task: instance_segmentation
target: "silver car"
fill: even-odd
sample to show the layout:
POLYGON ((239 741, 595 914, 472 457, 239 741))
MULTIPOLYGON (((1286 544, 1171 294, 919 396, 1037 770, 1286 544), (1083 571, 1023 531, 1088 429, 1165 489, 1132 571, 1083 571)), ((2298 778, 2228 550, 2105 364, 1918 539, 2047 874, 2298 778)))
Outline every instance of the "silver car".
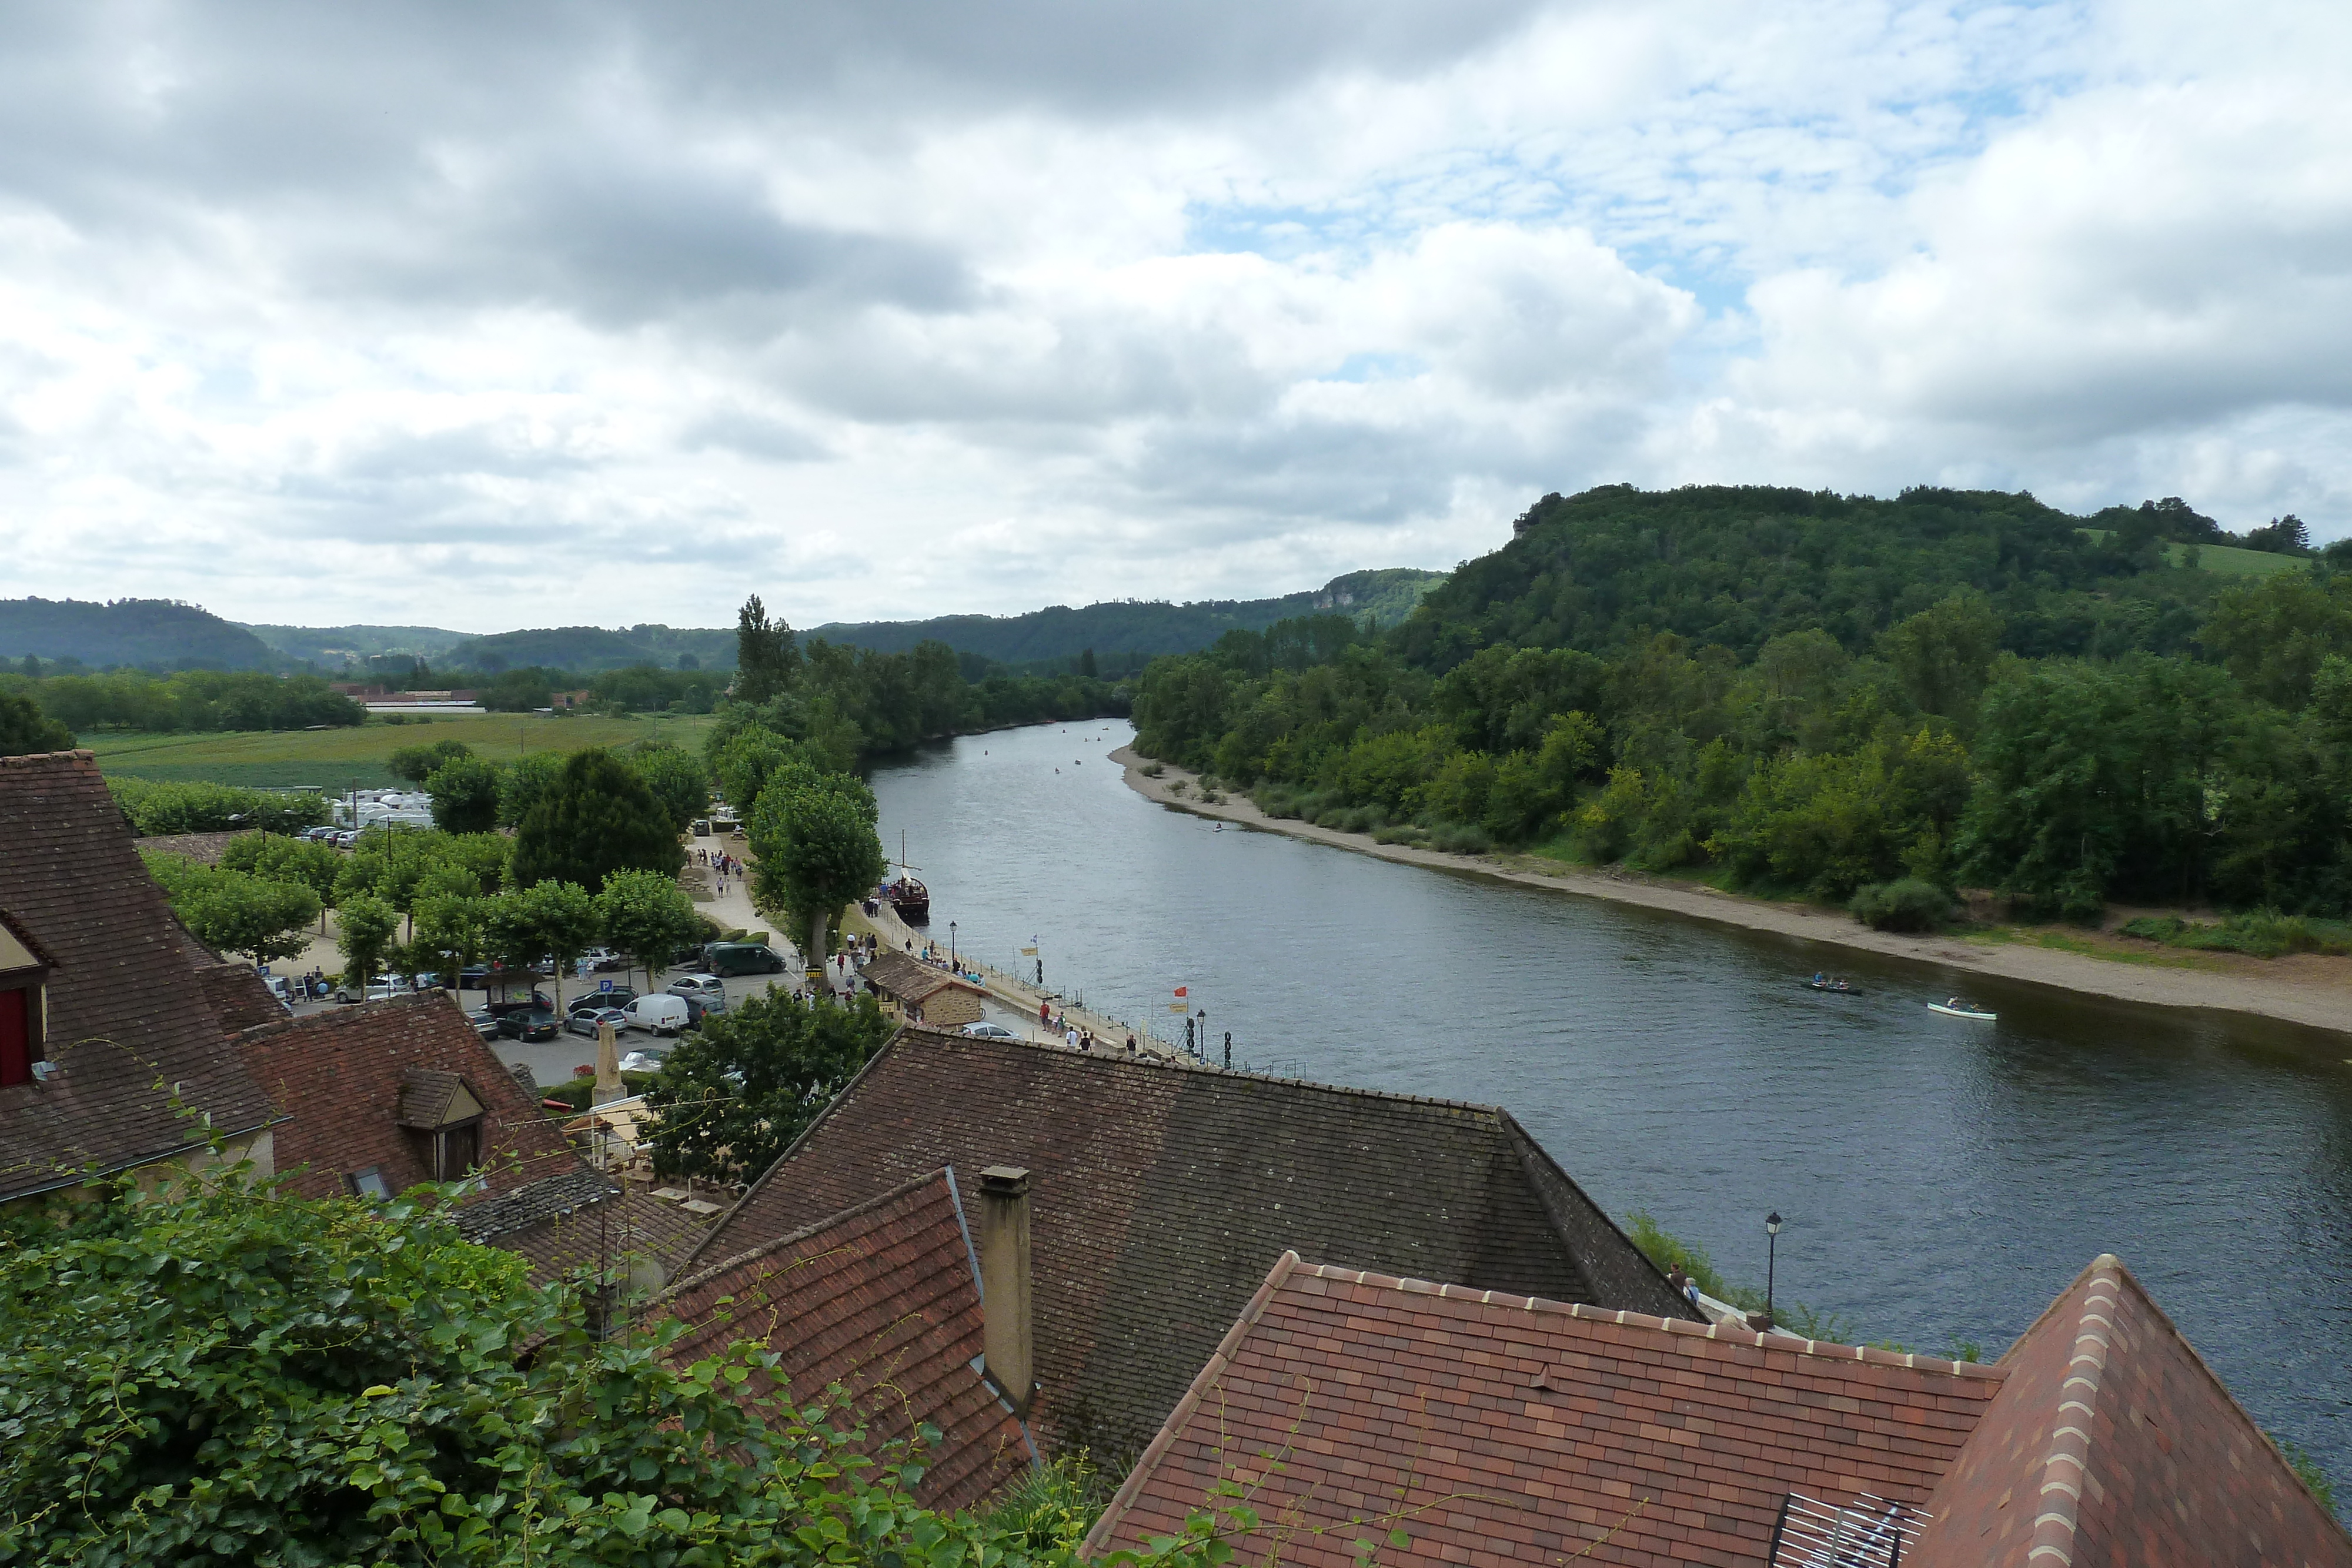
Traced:
POLYGON ((706 972, 674 978, 667 988, 670 994, 692 999, 699 1003, 706 1013, 725 1013, 728 1004, 723 980, 719 977, 706 972))
POLYGON ((608 1022, 613 1024, 616 1036, 631 1028, 627 1014, 619 1009, 598 1008, 572 1011, 566 1019, 563 1027, 570 1032, 591 1037, 597 1036, 601 1025, 608 1022))

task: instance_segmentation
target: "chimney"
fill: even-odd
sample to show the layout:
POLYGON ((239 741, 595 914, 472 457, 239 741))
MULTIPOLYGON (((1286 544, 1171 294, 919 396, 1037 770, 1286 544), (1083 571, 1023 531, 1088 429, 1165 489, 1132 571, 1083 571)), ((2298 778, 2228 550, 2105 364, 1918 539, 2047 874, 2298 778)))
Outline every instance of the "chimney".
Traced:
POLYGON ((592 1105, 601 1105, 623 1098, 625 1091, 619 1071, 615 1028, 608 1021, 599 1025, 597 1033, 598 1050, 595 1081, 591 1102, 592 1105))
POLYGON ((996 1165, 982 1171, 978 1246, 983 1295, 984 1368, 992 1383, 1009 1400, 1017 1415, 1026 1416, 1034 1385, 1028 1170, 996 1165))

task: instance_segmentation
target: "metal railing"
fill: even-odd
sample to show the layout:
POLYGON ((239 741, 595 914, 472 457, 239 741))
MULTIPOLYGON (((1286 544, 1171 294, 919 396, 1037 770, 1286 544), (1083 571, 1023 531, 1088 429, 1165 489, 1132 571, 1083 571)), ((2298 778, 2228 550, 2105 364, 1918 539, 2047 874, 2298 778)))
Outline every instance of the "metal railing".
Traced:
POLYGON ((1845 1505, 1834 1505, 1791 1491, 1785 1497, 1772 1534, 1769 1568, 1899 1568, 1905 1548, 1912 1546, 1931 1517, 1906 1506, 1864 1493, 1845 1505))

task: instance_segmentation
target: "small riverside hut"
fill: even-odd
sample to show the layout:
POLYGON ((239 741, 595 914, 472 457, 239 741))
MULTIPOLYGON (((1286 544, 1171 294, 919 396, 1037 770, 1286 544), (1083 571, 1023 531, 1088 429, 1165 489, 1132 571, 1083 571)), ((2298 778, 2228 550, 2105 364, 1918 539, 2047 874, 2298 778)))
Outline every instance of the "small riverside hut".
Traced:
POLYGON ((881 999, 888 1015, 902 1021, 924 1023, 935 1028, 955 1029, 982 1020, 982 989, 945 970, 918 961, 903 954, 884 951, 867 963, 859 973, 866 987, 881 999))

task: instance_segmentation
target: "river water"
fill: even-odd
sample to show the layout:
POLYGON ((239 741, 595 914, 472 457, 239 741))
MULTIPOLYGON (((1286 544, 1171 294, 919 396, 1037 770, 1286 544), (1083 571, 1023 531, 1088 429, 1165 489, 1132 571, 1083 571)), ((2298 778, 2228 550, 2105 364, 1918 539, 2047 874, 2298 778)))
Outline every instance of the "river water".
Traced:
POLYGON ((1972 1341, 1992 1360, 2098 1252, 2117 1252, 2263 1426, 2302 1445, 2343 1482, 2352 1468, 2352 1039, 2286 1025, 2113 1003, 1476 877, 1398 864, 1276 834, 1235 830, 1144 801, 1106 756, 1132 735, 1125 722, 1094 721, 963 737, 874 772, 886 845, 907 850, 933 894, 932 933, 986 962, 1032 972, 1019 948, 1039 946, 1048 985, 1082 988, 1087 1007, 1183 1040, 1171 993, 1183 986, 1220 1059, 1230 1030, 1238 1065, 1328 1082, 1506 1105, 1611 1214, 1641 1209, 1707 1250, 1730 1280, 1764 1282, 1767 1211, 1782 1213, 1775 1291, 1839 1319, 1849 1334, 1938 1354, 1972 1341), (1999 1010, 1996 1025, 1944 1019, 1923 1004, 1964 990, 1999 1010), (1798 984, 1818 967, 1851 977, 1857 994, 1822 997, 1798 984))

